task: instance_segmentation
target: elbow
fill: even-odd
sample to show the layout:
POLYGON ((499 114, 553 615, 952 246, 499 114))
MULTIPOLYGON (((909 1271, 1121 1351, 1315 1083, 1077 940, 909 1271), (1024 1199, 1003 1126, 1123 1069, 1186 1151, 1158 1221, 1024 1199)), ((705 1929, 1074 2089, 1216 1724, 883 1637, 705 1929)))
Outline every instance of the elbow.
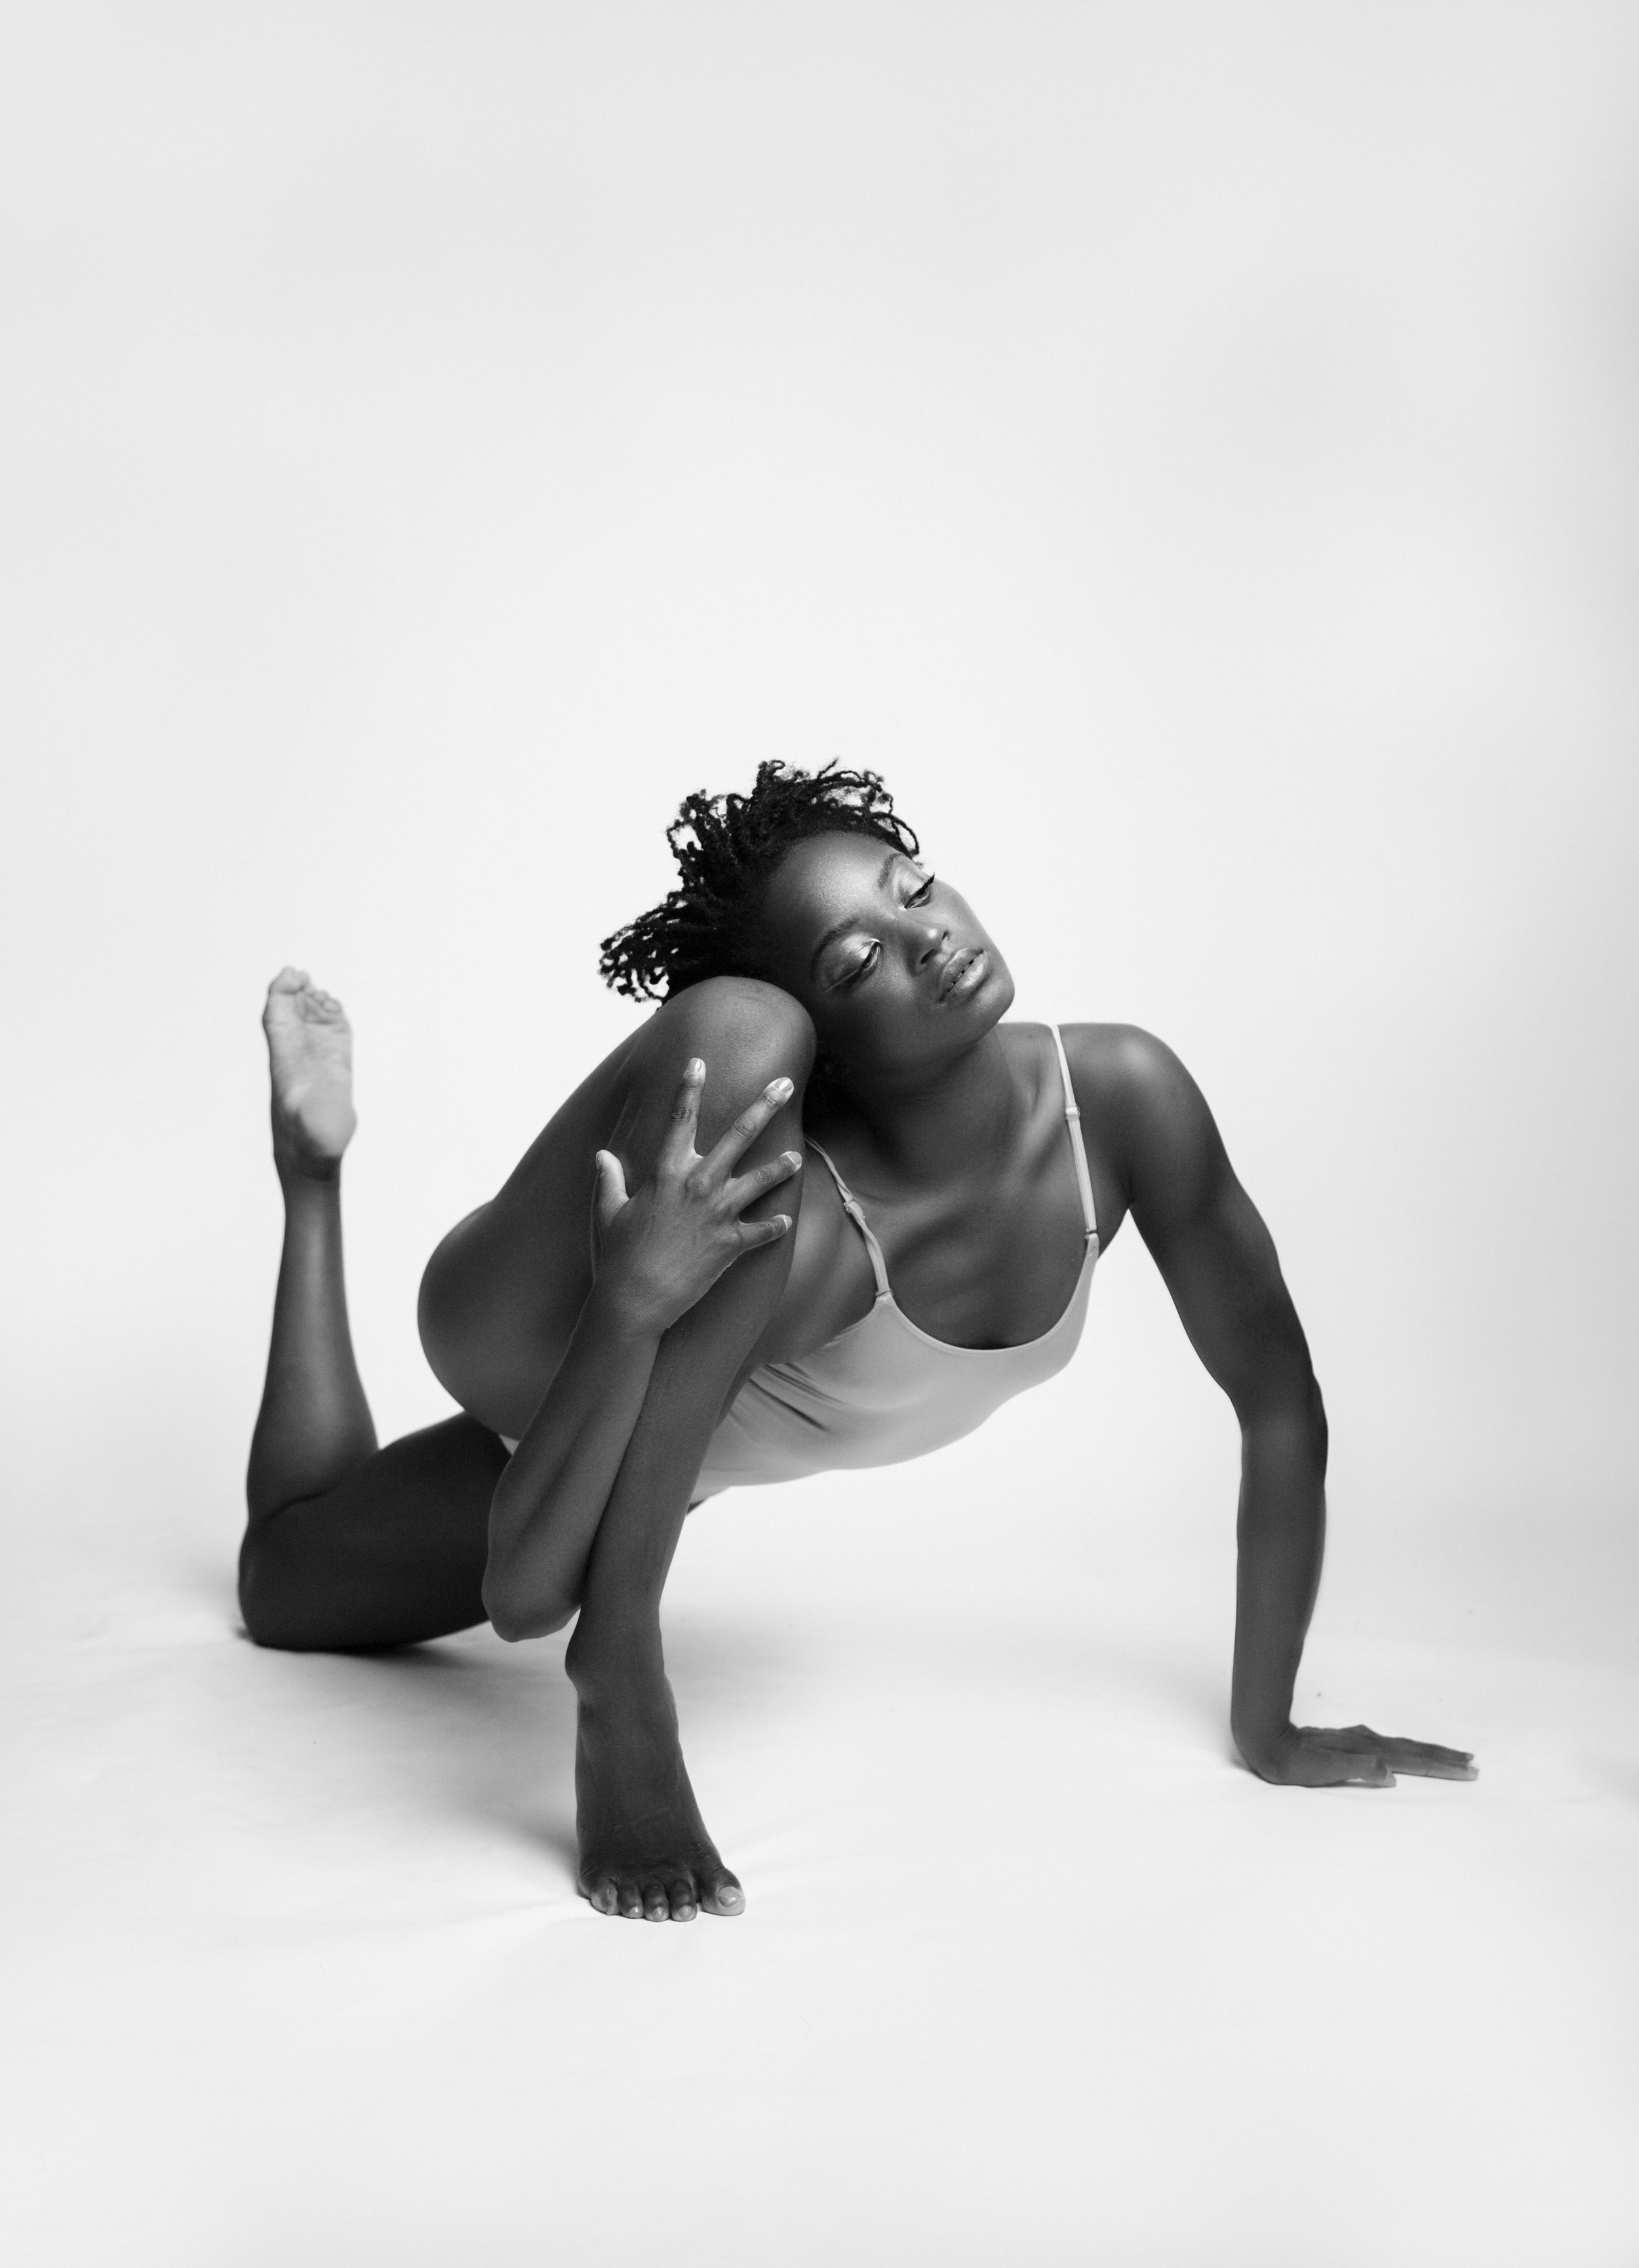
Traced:
POLYGON ((1323 1469, 1327 1461, 1329 1441, 1327 1418, 1319 1383, 1311 1373, 1307 1399, 1309 1421, 1319 1462, 1323 1469))
POLYGON ((1296 1440, 1323 1474, 1326 1467, 1329 1443, 1327 1419, 1320 1388, 1312 1371, 1306 1370, 1302 1381, 1290 1381, 1282 1388, 1268 1388, 1238 1403, 1237 1412, 1244 1439, 1283 1437, 1290 1442, 1296 1440))
POLYGON ((1309 1371, 1295 1416, 1302 1427, 1309 1453, 1322 1474, 1327 1465, 1329 1440, 1327 1414, 1318 1380, 1309 1371))
POLYGON ((505 1584, 493 1583, 487 1573, 482 1587, 483 1605, 494 1633, 509 1644, 545 1637, 562 1630, 574 1616, 575 1603, 553 1601, 522 1601, 511 1594, 505 1584))

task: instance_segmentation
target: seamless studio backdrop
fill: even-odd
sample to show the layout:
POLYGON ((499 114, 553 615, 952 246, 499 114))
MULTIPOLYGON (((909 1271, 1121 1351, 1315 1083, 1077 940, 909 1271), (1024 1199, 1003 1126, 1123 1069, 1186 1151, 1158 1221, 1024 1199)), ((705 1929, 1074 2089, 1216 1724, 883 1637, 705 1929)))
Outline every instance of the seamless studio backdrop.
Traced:
POLYGON ((1 69, 7 592, 4 2110, 8 2260, 269 2268, 432 2262, 1113 2264, 1113 2268, 1631 2268, 1635 2101, 1635 16, 1613 6, 14 8, 1 69), (919 1466, 740 1494, 691 1521, 666 1616, 687 1748, 709 1822, 748 1889, 744 1922, 650 1931, 597 1920, 573 1893, 570 1700, 560 1641, 503 1648, 488 1631, 384 1660, 275 1657, 240 1636, 232 1597, 243 1462, 263 1360, 279 1232, 258 1017, 262 987, 293 959, 343 997, 356 1027, 361 1129, 346 1175, 352 1309, 383 1438, 445 1414, 414 1324, 417 1278, 437 1238, 492 1189, 636 1010, 599 989, 597 940, 669 887, 663 830, 679 797, 748 783, 760 757, 877 766, 1011 959, 1021 1013, 1159 1032, 1191 1066, 1276 1238, 1327 1398, 1334 1434, 1328 1568, 1297 1701, 1480 1753, 1475 1786, 1276 1792, 1233 1764, 1226 1730, 1238 1441, 1133 1229, 1100 1264, 1084 1346, 1071 1369, 919 1466))

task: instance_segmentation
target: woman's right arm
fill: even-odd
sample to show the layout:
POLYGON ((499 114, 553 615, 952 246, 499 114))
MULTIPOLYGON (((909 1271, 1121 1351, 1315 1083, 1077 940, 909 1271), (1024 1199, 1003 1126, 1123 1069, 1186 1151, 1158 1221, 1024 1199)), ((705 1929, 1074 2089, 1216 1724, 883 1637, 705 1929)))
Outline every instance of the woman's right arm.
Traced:
POLYGON ((795 1152, 736 1179, 731 1167, 791 1094, 790 1079, 773 1081, 702 1160, 694 1149, 704 1067, 696 1057, 687 1067, 652 1176, 628 1200, 619 1162, 607 1152, 598 1156, 599 1269, 563 1358, 493 1496, 483 1602, 497 1634, 507 1640, 541 1636, 562 1627, 577 1610, 597 1530, 637 1423, 665 1334, 742 1254, 785 1235, 791 1219, 743 1220, 744 1209, 799 1167, 795 1152))

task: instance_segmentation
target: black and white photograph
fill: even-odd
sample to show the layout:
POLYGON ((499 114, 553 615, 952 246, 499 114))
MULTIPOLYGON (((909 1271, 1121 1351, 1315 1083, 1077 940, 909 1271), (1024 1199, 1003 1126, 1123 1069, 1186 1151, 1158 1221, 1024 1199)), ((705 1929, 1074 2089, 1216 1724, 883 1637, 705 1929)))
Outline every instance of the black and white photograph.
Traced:
POLYGON ((0 734, 5 1021, 0 2257, 17 2268, 1636 2268, 1639 2183, 1639 12, 1613 0, 470 0, 18 1, 0 23, 0 734))

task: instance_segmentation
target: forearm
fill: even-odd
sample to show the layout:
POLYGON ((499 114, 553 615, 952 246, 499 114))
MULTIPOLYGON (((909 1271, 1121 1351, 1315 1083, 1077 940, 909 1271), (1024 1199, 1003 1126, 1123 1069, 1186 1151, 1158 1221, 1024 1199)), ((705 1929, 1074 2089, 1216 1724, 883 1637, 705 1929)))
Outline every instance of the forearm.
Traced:
POLYGON ((777 1261, 760 1275, 737 1269, 666 1332, 655 1360, 641 1411, 584 1563, 577 1624, 564 1661, 584 1702, 660 1673, 660 1603, 668 1572, 719 1416, 740 1367, 775 1307, 784 1273, 777 1261))
POLYGON ((635 1321, 594 1284, 562 1362, 496 1490, 490 1510, 489 1557, 483 1584, 484 1604, 498 1633, 507 1639, 541 1635, 563 1625, 579 1601, 592 1546, 643 1405, 661 1338, 658 1329, 635 1321))
POLYGON ((725 1384, 723 1362, 703 1362, 686 1323, 670 1336, 657 1362, 640 1419, 586 1557, 577 1624, 565 1661, 584 1700, 609 1680, 623 1684, 633 1674, 660 1668, 659 1609, 662 1594, 725 1384))
POLYGON ((1306 1401, 1260 1414, 1243 1424, 1242 1484, 1238 1525, 1238 1556, 1231 1721, 1236 1743, 1251 1768, 1259 1771, 1290 1729, 1294 1683, 1319 1585, 1324 1548, 1326 1429, 1317 1391, 1306 1401))

